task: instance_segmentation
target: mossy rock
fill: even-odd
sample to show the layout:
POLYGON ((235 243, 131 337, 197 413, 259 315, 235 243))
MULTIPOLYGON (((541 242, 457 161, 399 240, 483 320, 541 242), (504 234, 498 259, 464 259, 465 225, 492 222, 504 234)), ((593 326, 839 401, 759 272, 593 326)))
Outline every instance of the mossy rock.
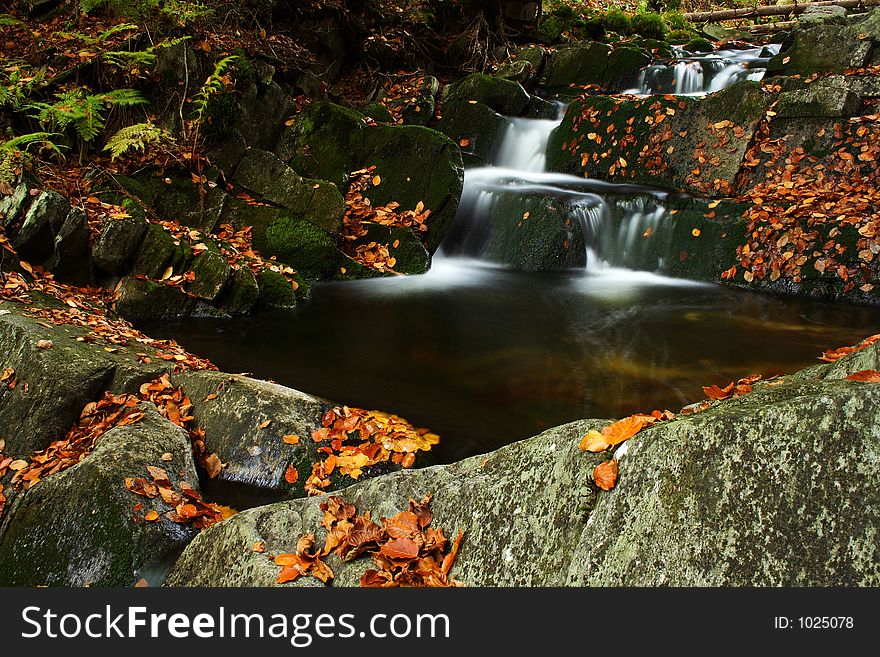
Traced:
POLYGON ((366 117, 368 117, 379 123, 394 123, 395 121, 393 116, 386 106, 377 101, 370 101, 357 106, 357 111, 366 117))
POLYGON ((421 240, 408 228, 392 228, 378 224, 365 223, 364 226, 367 230, 367 234, 355 243, 362 244, 374 242, 388 246, 389 255, 397 260, 393 268, 395 272, 408 275, 425 273, 430 269, 431 257, 421 240))
POLYGON ((434 76, 424 76, 415 88, 415 92, 412 96, 388 101, 389 105, 400 110, 400 114, 404 124, 425 126, 432 122, 436 103, 436 99, 440 86, 439 82, 434 76))
POLYGON ((70 212, 54 239, 53 253, 45 264, 46 269, 52 272, 56 279, 64 283, 81 286, 87 286, 94 283, 94 274, 89 251, 89 242, 90 234, 86 216, 81 210, 75 209, 70 212))
POLYGON ((140 219, 132 217, 113 220, 108 220, 92 248, 91 257, 94 264, 98 269, 111 275, 120 276, 126 273, 147 231, 147 223, 140 219))
POLYGON ((208 250, 201 253, 195 257, 190 268, 195 275, 195 279, 186 285, 186 291, 192 295, 210 302, 216 301, 222 294, 232 275, 232 269, 222 254, 208 250))
POLYGON ((331 272, 335 264, 336 243, 327 233, 308 221, 287 216, 281 215, 266 227, 265 234, 259 239, 254 234, 254 242, 260 252, 266 257, 275 256, 280 261, 290 266, 307 279, 322 279, 331 272))
POLYGON ((610 55, 612 51, 610 46, 596 41, 562 48, 549 55, 545 69, 538 84, 547 95, 575 96, 579 91, 576 85, 603 85, 610 55))
POLYGON ((160 179, 155 170, 147 170, 132 177, 118 176, 116 180, 125 192, 141 200, 148 207, 152 207, 161 218, 187 226, 209 231, 214 228, 222 212, 227 195, 225 191, 216 184, 220 174, 219 170, 211 168, 205 170, 203 174, 208 182, 202 185, 194 184, 191 173, 179 171, 165 171, 160 179))
POLYGON ((638 79, 641 69, 650 64, 653 58, 641 49, 627 46, 614 47, 608 59, 608 63, 603 78, 603 87, 610 92, 622 91, 634 87, 638 79))
POLYGON ((514 60, 502 64, 495 70, 494 75, 500 78, 517 82, 525 87, 535 71, 530 62, 523 60, 514 60))
POLYGON ((499 145, 499 138, 508 120, 484 104, 459 101, 452 103, 445 103, 441 120, 437 123, 436 128, 460 146, 464 164, 468 166, 486 166, 491 163, 499 145))
POLYGON ((526 109, 530 101, 529 95, 520 84, 514 81, 477 73, 473 73, 444 88, 443 95, 444 105, 459 102, 477 101, 503 115, 512 116, 520 116, 526 109))
POLYGON ((775 110, 779 119, 828 118, 843 118, 855 115, 861 107, 861 99, 854 93, 843 87, 838 87, 818 85, 810 85, 806 88, 781 93, 775 110))
POLYGON ((255 195, 278 206, 290 208, 299 202, 299 194, 302 183, 302 177, 273 153, 257 149, 251 148, 245 152, 231 177, 231 181, 237 186, 245 189, 255 195))
POLYGON ((339 251, 339 259, 333 274, 333 280, 340 281, 348 281, 379 278, 393 276, 393 274, 385 272, 381 272, 375 269, 367 267, 339 251))
POLYGON ((124 277, 118 289, 115 307, 119 315, 132 322, 147 322, 180 318, 193 315, 197 306, 197 299, 188 295, 178 287, 140 278, 124 277))
POLYGON ((187 270, 192 259, 192 252, 188 245, 174 239, 160 224, 150 224, 147 228, 139 248, 132 267, 132 273, 155 279, 161 278, 168 267, 172 267, 174 273, 182 273, 187 270))
POLYGON ((131 586, 142 577, 152 578, 198 533, 194 528, 173 522, 162 516, 155 522, 146 522, 143 517, 149 510, 164 514, 173 509, 160 498, 148 499, 129 492, 124 485, 125 477, 148 477, 147 466, 164 467, 175 487, 183 480, 199 491, 199 480, 193 462, 189 437, 185 431, 161 416, 152 404, 141 404, 145 418, 134 424, 112 429, 101 437, 94 451, 76 465, 47 477, 15 499, 0 528, 0 586, 84 586, 117 587, 131 586), (163 461, 163 454, 171 454, 171 461, 163 461))
POLYGON ((42 191, 33 200, 24 215, 20 226, 10 237, 10 242, 21 259, 34 264, 41 264, 52 254, 54 239, 61 229, 71 209, 69 201, 59 193, 52 191, 42 191))
POLYGON ((224 310, 231 315, 245 315, 253 309, 259 299, 260 291, 256 278, 250 269, 245 266, 241 266, 233 272, 229 282, 227 299, 224 305, 224 310))
POLYGON ((259 292, 258 302, 262 307, 286 309, 297 307, 297 296, 290 282, 280 273, 268 269, 264 269, 256 275, 259 292))
POLYGON ((693 37, 684 44, 683 47, 687 52, 696 53, 706 53, 714 51, 714 47, 711 41, 702 37, 693 37))

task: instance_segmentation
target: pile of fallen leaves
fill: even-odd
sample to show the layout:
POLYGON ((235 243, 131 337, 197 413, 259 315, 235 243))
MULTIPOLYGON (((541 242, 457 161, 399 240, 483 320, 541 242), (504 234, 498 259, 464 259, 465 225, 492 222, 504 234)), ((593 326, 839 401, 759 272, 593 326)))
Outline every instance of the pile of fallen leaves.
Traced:
POLYGON ((350 184, 345 198, 346 210, 341 238, 341 247, 344 253, 362 265, 384 273, 393 271, 396 260, 389 252, 389 245, 372 241, 366 244, 357 242, 368 234, 364 222, 374 223, 393 228, 401 227, 410 229, 418 236, 422 237, 427 230, 427 223, 430 213, 421 200, 413 210, 401 210, 398 203, 394 202, 381 206, 373 206, 365 194, 371 188, 381 184, 381 176, 375 174, 376 167, 372 166, 351 173, 350 184))
MULTIPOLYGON (((876 259, 880 251, 880 171, 876 165, 880 154, 880 115, 865 115, 834 124, 831 129, 818 128, 815 139, 828 144, 828 155, 821 158, 807 154, 803 147, 789 148, 784 139, 771 139, 768 121, 759 125, 754 144, 746 154, 743 166, 747 170, 763 170, 764 179, 747 191, 741 199, 752 204, 746 214, 747 228, 745 243, 737 248, 738 263, 745 281, 786 278, 798 284, 814 270, 820 275, 834 276, 842 281, 844 291, 848 292, 858 286, 863 293, 871 291, 875 284, 876 259)), ((733 279, 738 272, 734 266, 725 277, 733 279)))
POLYGON ((166 373, 157 379, 142 385, 138 395, 115 395, 107 391, 99 401, 89 403, 83 408, 80 417, 63 438, 52 442, 46 449, 35 452, 27 461, 21 460, 12 463, 10 469, 16 471, 11 483, 29 488, 36 484, 43 478, 61 471, 79 463, 91 453, 103 435, 112 429, 137 423, 143 419, 144 413, 137 405, 143 401, 151 402, 166 419, 190 432, 194 455, 204 467, 210 477, 215 477, 223 467, 216 454, 209 453, 205 445, 203 429, 191 427, 191 414, 192 404, 181 388, 172 386, 166 373))
MULTIPOLYGON (((304 575, 313 576, 326 583, 334 578, 333 572, 322 559, 333 552, 346 563, 368 553, 376 566, 365 571, 360 580, 361 587, 445 587, 462 585, 449 576, 464 534, 460 531, 453 542, 446 538, 442 529, 431 527, 433 516, 429 508, 431 495, 419 502, 409 499, 409 509, 390 518, 381 518, 381 526, 372 521, 369 511, 359 516, 355 506, 338 497, 331 497, 319 507, 324 513, 322 524, 326 531, 325 545, 319 552, 315 547, 315 535, 307 534, 298 541, 295 553, 281 554, 274 557, 274 563, 282 568, 276 582, 281 583, 291 582, 304 575)), ((259 543, 254 549, 261 552, 264 547, 259 543)))
MULTIPOLYGON (((124 480, 125 488, 135 494, 151 499, 161 496, 162 500, 172 508, 160 514, 157 510, 147 510, 142 519, 148 522, 156 522, 163 518, 175 523, 189 525, 197 529, 204 529, 234 515, 235 511, 228 507, 204 502, 199 493, 187 481, 181 481, 175 486, 164 469, 154 466, 146 466, 151 480, 144 477, 129 477, 124 480)), ((137 503, 133 510, 137 512, 143 510, 143 504, 137 503)))
MULTIPOLYGON (((392 414, 344 406, 337 406, 327 411, 322 418, 322 427, 312 433, 312 439, 317 443, 325 443, 318 451, 327 454, 324 459, 314 464, 304 487, 309 494, 317 494, 330 485, 329 477, 336 469, 343 475, 358 479, 364 468, 389 461, 405 468, 413 467, 418 451, 428 451, 439 442, 439 436, 424 428, 416 428, 404 419, 392 414)), ((296 481, 297 477, 292 473, 286 478, 292 483, 296 481)))
POLYGON ((867 348, 880 341, 880 334, 876 334, 866 338, 857 345, 838 348, 825 351, 819 359, 825 362, 835 362, 843 357, 853 353, 867 348))

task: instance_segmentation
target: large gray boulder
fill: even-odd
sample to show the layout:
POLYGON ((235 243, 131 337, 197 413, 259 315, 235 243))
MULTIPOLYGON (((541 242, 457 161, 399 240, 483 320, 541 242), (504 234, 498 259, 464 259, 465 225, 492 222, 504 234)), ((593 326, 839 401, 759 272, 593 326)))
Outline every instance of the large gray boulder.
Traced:
POLYGON ((126 477, 148 477, 147 465, 165 468, 173 485, 185 480, 198 492, 198 480, 192 458, 189 437, 185 431, 160 416, 152 405, 142 403, 143 419, 134 424, 113 429, 102 436, 93 452, 76 465, 47 477, 16 498, 0 526, 0 586, 129 586, 142 577, 153 579, 167 568, 167 562, 192 539, 196 530, 161 517, 156 521, 145 521, 144 516, 150 509, 162 514, 171 509, 160 497, 150 499, 132 494, 125 487, 126 477))
MULTIPOLYGON (((840 361, 758 386, 750 395, 715 403, 699 414, 683 415, 645 430, 616 450, 621 472, 615 489, 599 492, 591 482, 592 470, 608 456, 580 452, 577 446, 582 434, 607 422, 583 421, 552 429, 536 437, 452 465, 402 472, 360 483, 338 493, 362 512, 371 510, 375 519, 405 510, 408 499, 433 493, 434 526, 442 527, 448 535, 463 529, 465 539, 451 575, 469 585, 557 585, 877 586, 880 582, 877 535, 880 517, 880 385, 847 381, 841 377, 878 363, 880 349, 876 345, 840 361)), ((270 555, 294 551, 298 537, 311 531, 322 541, 320 497, 290 501, 252 509, 202 533, 187 547, 166 581, 172 585, 213 586, 273 585, 280 569, 250 547, 263 540, 270 555)), ((360 560, 344 564, 330 557, 336 585, 355 585, 371 561, 360 560)), ((297 584, 314 585, 317 580, 301 579, 297 584)))

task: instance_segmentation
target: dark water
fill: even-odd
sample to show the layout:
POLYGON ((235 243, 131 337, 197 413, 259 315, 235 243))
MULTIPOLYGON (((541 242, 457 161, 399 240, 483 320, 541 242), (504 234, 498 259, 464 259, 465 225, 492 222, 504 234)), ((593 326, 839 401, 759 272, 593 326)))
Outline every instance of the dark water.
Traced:
POLYGON ((722 384, 751 373, 767 375, 790 372, 814 363, 824 349, 855 343, 880 328, 880 310, 774 297, 621 270, 535 274, 509 271, 474 262, 440 258, 427 276, 315 285, 313 301, 292 311, 232 320, 186 320, 147 328, 152 334, 173 337, 193 352, 209 357, 224 371, 243 371, 340 402, 395 412, 442 435, 435 455, 443 463, 488 451, 561 423, 584 417, 615 417, 656 408, 673 410, 702 397, 701 385, 722 384))

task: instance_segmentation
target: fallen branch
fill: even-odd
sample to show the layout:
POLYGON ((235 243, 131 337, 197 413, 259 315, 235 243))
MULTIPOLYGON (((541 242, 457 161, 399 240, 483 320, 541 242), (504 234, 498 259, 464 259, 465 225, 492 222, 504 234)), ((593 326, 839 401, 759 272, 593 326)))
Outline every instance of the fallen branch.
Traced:
POLYGON ((755 17, 780 16, 798 15, 805 12, 811 6, 838 6, 846 9, 876 6, 880 5, 880 0, 822 0, 820 1, 801 4, 792 4, 769 6, 746 7, 722 10, 686 13, 683 17, 692 22, 699 23, 714 22, 755 17))

